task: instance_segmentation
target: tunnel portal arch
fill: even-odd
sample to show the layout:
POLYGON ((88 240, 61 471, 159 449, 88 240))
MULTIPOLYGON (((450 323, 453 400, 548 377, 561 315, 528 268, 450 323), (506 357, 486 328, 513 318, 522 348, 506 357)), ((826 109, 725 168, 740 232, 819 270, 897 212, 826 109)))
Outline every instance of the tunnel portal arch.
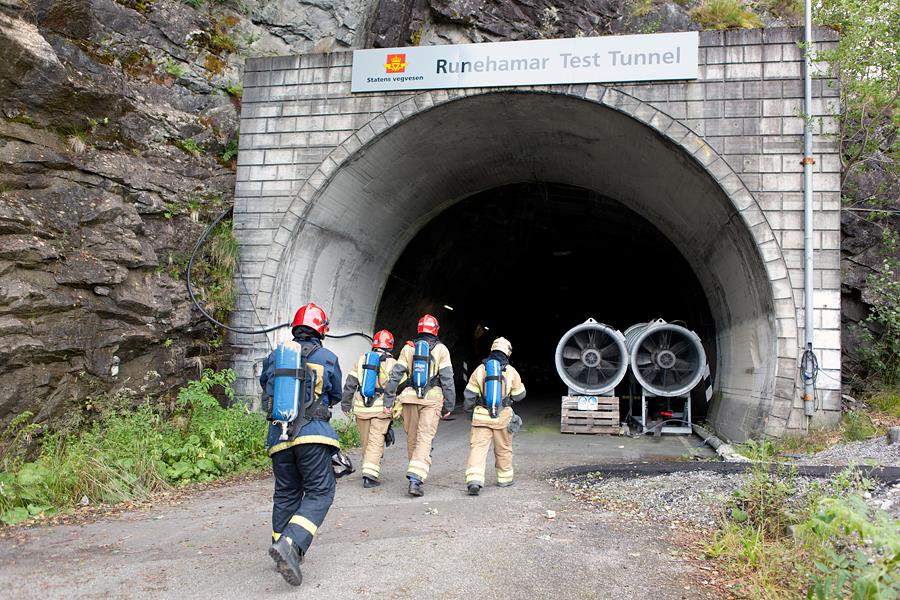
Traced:
MULTIPOLYGON (((717 326, 718 401, 711 412, 718 428, 735 437, 762 433, 771 409, 778 375, 792 379, 795 374, 779 363, 777 317, 793 317, 793 303, 775 305, 774 290, 788 272, 762 210, 727 163, 703 140, 660 111, 622 92, 590 86, 583 96, 550 92, 486 90, 438 103, 430 92, 419 93, 405 110, 400 106, 370 121, 361 131, 372 131, 364 146, 352 138, 336 149, 309 181, 320 181, 313 194, 301 192, 283 218, 279 228, 292 233, 285 249, 274 246, 268 258, 278 264, 270 313, 275 321, 289 320, 295 298, 319 298, 341 329, 371 331, 388 274, 408 242, 426 223, 453 203, 485 189, 514 183, 548 181, 567 183, 612 196, 657 226, 684 253, 704 287, 717 326), (759 248, 768 249, 768 260, 764 260, 759 248)), ((363 346, 345 342, 348 358, 363 346)), ((780 342, 794 348, 797 340, 789 337, 780 342)))
MULTIPOLYGON (((245 328, 287 319, 298 304, 314 298, 331 312, 336 333, 371 329, 385 278, 408 241, 432 219, 454 203, 502 186, 552 183, 587 190, 619 203, 659 230, 687 259, 714 314, 717 397, 708 420, 731 439, 803 432, 811 422, 804 417, 798 368, 804 322, 803 287, 802 115, 802 30, 793 28, 700 33, 697 80, 366 93, 351 93, 352 52, 247 59, 245 67, 233 224, 239 247, 238 295, 231 323, 245 328)), ((815 252, 813 321, 820 373, 814 423, 829 424, 840 418, 840 157, 836 139, 839 89, 833 73, 819 70, 813 83, 815 252)), ((232 334, 237 397, 259 403, 257 376, 261 361, 278 338, 232 334)), ((361 348, 360 339, 329 340, 347 367, 361 348)), ((817 28, 813 38, 818 51, 837 45, 835 32, 817 28)))

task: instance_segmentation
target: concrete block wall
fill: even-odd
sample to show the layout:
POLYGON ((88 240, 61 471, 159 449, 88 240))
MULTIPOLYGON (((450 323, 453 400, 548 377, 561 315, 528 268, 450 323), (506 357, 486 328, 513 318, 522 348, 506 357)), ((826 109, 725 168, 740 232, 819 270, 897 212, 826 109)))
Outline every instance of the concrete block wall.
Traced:
MULTIPOLYGON (((673 137, 672 131, 684 129, 679 141, 727 192, 751 229, 770 277, 778 338, 778 372, 769 406, 765 432, 774 435, 803 428, 797 367, 803 338, 803 209, 801 168, 803 123, 801 29, 772 29, 700 33, 700 77, 697 81, 602 85, 533 86, 532 90, 578 96, 614 107, 673 137)), ((246 64, 234 220, 241 261, 240 295, 232 323, 245 327, 269 322, 275 313, 280 257, 295 232, 284 223, 302 221, 304 207, 348 157, 387 128, 442 102, 495 91, 491 89, 462 89, 415 92, 350 94, 351 52, 327 54, 251 59, 246 64)), ((818 65, 814 83, 815 173, 815 302, 816 348, 822 370, 818 381, 820 408, 816 418, 826 423, 837 419, 840 408, 840 162, 835 139, 838 89, 826 66, 818 65)), ((240 396, 256 398, 258 364, 276 337, 234 335, 240 396)), ((835 34, 829 30, 816 30, 816 50, 836 43, 835 34)))

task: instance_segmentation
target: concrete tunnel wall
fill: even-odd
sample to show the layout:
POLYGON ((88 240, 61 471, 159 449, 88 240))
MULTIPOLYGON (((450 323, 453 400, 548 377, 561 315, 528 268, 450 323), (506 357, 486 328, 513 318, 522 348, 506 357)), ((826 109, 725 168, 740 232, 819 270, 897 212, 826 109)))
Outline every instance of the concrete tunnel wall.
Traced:
MULTIPOLYGON (((421 227, 451 204, 480 191, 511 183, 546 181, 579 186, 613 197, 653 223, 676 245, 693 268, 707 296, 716 326, 717 396, 708 416, 715 427, 731 439, 783 434, 790 421, 798 422, 796 361, 802 313, 795 304, 789 254, 782 250, 783 233, 772 231, 771 219, 729 161, 702 137, 666 113, 628 93, 639 86, 544 86, 530 89, 422 92, 405 101, 391 94, 363 95, 366 102, 384 101, 384 111, 376 117, 357 118, 349 107, 344 125, 356 130, 298 180, 299 191, 290 186, 286 207, 262 265, 257 290, 248 290, 243 299, 256 299, 244 317, 246 324, 288 320, 296 306, 312 298, 329 310, 335 333, 359 330, 371 332, 384 284, 399 255, 421 227)), ((281 165, 268 170, 269 179, 254 187, 253 169, 240 165, 235 224, 242 245, 242 216, 255 198, 266 197, 265 183, 284 181, 281 165), (248 202, 239 210, 241 196, 248 202)), ((287 134, 264 137, 252 127, 263 111, 247 116, 242 115, 242 145, 281 144, 287 134)), ((360 337, 329 341, 347 367, 367 345, 360 337)), ((265 354, 265 344, 236 337, 256 362, 265 354)), ((249 100, 284 107, 287 99, 254 96, 252 70, 248 83, 249 100)), ((333 54, 323 72, 327 81, 338 62, 333 54)), ((333 84, 322 83, 326 104, 333 84)), ((327 117, 322 120, 323 136, 329 137, 327 117)), ((308 147, 316 133, 306 133, 308 147)))

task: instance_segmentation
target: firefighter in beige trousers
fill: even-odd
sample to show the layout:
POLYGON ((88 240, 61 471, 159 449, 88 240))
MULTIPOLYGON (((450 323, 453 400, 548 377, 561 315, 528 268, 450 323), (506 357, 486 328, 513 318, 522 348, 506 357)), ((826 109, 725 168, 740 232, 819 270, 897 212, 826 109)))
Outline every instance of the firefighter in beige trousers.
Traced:
POLYGON ((418 335, 402 349, 385 390, 384 406, 391 409, 396 401, 402 402, 402 411, 407 440, 409 461, 407 471, 410 496, 424 496, 423 485, 428 476, 431 463, 432 441, 436 433, 441 417, 449 415, 455 405, 455 393, 451 361, 449 350, 438 338, 439 325, 437 319, 431 315, 425 315, 418 321, 418 335), (415 391, 413 374, 416 342, 427 342, 429 353, 418 360, 428 364, 427 383, 422 390, 415 391), (397 395, 403 377, 408 377, 409 386, 397 395))
POLYGON ((374 335, 372 351, 378 353, 380 357, 374 396, 368 400, 362 396, 361 386, 363 382, 367 353, 363 353, 358 360, 355 368, 347 377, 343 389, 341 406, 345 413, 351 412, 355 415, 363 451, 362 466, 363 486, 368 489, 381 484, 381 465, 388 432, 392 421, 392 410, 383 406, 384 388, 397 361, 390 355, 394 345, 394 337, 388 330, 381 330, 374 335))
POLYGON ((512 486, 514 476, 512 442, 513 435, 509 430, 510 421, 515 417, 511 404, 525 399, 526 392, 520 376, 516 369, 508 364, 512 349, 509 341, 502 337, 496 339, 493 343, 487 360, 493 359, 498 361, 501 367, 502 393, 502 408, 494 418, 484 404, 486 371, 484 363, 478 366, 472 374, 464 393, 464 411, 474 410, 470 438, 470 449, 465 478, 469 495, 478 495, 485 482, 485 475, 487 455, 492 441, 494 445, 495 464, 498 487, 512 486))

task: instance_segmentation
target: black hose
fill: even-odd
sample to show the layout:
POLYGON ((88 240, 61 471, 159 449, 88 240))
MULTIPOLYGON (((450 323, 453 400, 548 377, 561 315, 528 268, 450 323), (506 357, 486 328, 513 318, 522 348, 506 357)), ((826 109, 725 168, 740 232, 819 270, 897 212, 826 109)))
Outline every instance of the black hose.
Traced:
MULTIPOLYGON (((186 284, 189 297, 194 305, 208 321, 229 331, 242 334, 264 334, 285 327, 291 327, 290 322, 273 325, 260 329, 248 329, 231 327, 217 320, 202 307, 195 296, 191 280, 192 268, 197 254, 211 233, 222 220, 233 213, 233 207, 229 207, 212 221, 196 243, 190 256, 186 273, 186 284)), ((372 341, 372 337, 362 332, 352 332, 347 334, 333 335, 327 333, 325 337, 336 339, 360 336, 372 341)))

